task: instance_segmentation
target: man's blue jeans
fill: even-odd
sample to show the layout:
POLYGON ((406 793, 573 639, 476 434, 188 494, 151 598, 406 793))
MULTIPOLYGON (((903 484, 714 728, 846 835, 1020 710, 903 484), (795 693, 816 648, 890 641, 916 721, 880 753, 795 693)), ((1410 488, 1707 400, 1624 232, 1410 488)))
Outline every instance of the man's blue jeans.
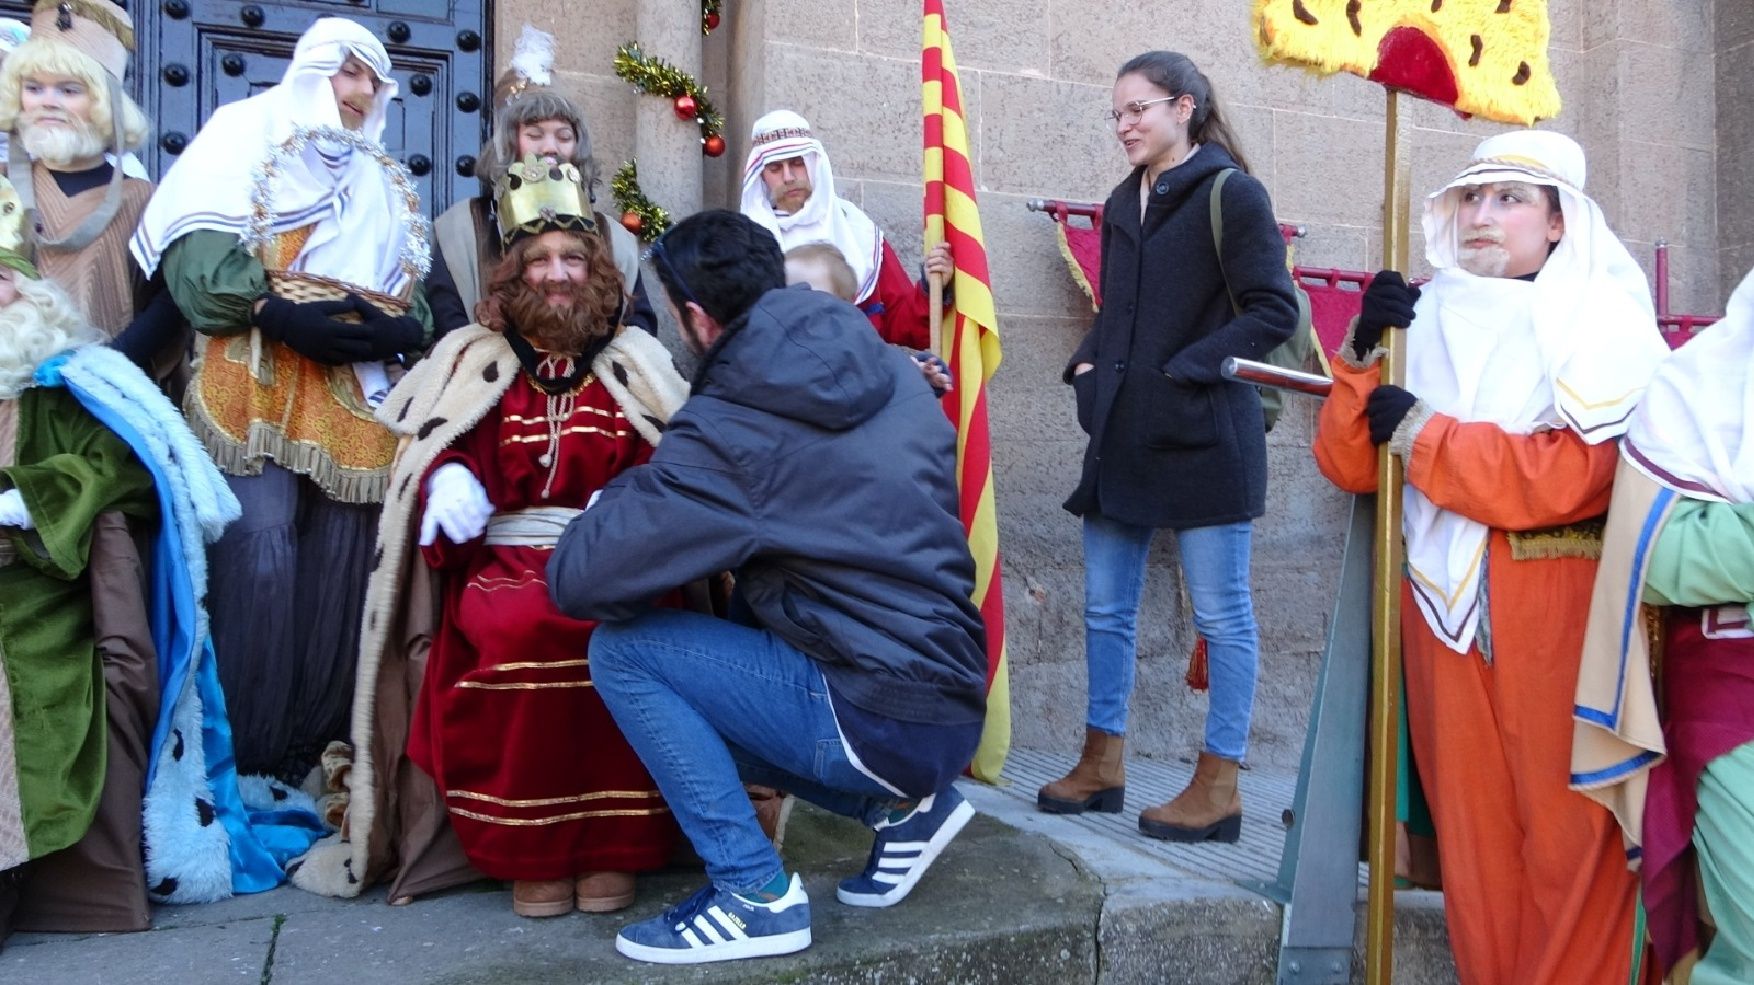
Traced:
MULTIPOLYGON (((1176 531, 1183 575, 1193 605, 1195 626, 1207 643, 1211 687, 1204 742, 1206 752, 1237 761, 1245 757, 1258 669, 1258 630, 1253 611, 1249 570, 1252 523, 1244 522, 1176 531)), ((1084 518, 1083 541, 1085 560, 1085 639, 1089 681, 1087 724, 1115 735, 1124 734, 1135 675, 1137 618, 1145 580, 1148 551, 1155 529, 1126 524, 1092 513, 1084 518)))
POLYGON ((592 634, 589 651, 593 683, 627 739, 646 766, 715 885, 733 893, 752 895, 784 870, 779 857, 759 827, 744 782, 772 786, 874 827, 902 798, 859 770, 846 756, 824 678, 810 658, 770 632, 695 613, 661 609, 624 623, 601 625, 592 634))

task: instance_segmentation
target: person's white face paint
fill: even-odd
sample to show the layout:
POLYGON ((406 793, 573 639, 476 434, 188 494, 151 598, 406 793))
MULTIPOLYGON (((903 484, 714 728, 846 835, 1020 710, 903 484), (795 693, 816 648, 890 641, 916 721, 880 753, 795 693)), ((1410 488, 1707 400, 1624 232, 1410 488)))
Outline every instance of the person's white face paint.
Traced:
POLYGON ((1563 211, 1551 206, 1544 187, 1533 183, 1512 181, 1470 186, 1461 189, 1457 217, 1460 241, 1457 264, 1475 276, 1517 278, 1537 272, 1543 267, 1553 245, 1564 235, 1563 211))

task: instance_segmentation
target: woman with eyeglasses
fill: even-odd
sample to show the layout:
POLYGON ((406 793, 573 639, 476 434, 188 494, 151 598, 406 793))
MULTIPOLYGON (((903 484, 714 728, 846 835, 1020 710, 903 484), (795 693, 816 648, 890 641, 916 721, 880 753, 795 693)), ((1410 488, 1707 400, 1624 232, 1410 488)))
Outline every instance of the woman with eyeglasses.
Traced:
POLYGON ((1255 388, 1222 379, 1219 368, 1226 357, 1260 358, 1292 334, 1298 317, 1283 244, 1267 193, 1252 175, 1206 77, 1184 54, 1154 50, 1131 59, 1118 71, 1109 118, 1131 168, 1106 201, 1103 224, 1102 309, 1063 374, 1075 391, 1078 420, 1090 436, 1079 484, 1064 507, 1082 518, 1085 562, 1085 640, 1089 677, 1087 728, 1082 756, 1070 773, 1039 791, 1038 808, 1053 813, 1120 812, 1124 805, 1124 737, 1136 655, 1136 629, 1150 543, 1158 529, 1174 532, 1197 629, 1209 648, 1210 702, 1196 773, 1189 787, 1168 803, 1141 812, 1139 826, 1148 836, 1179 841, 1236 841, 1242 822, 1236 775, 1246 750, 1258 665, 1258 633, 1249 587, 1251 522, 1264 513, 1267 469, 1263 412, 1255 388))

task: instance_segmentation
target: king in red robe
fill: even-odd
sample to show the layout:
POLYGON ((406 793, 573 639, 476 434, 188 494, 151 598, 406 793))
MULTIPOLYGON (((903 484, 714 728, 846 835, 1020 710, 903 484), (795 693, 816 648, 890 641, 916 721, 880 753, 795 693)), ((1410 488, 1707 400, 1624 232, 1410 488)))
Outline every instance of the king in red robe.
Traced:
POLYGON ((378 414, 404 440, 392 473, 364 627, 344 842, 316 850, 293 876, 297 885, 345 896, 395 866, 394 901, 482 875, 513 881, 513 909, 525 917, 620 909, 633 901, 634 873, 664 866, 677 842, 668 808, 592 687, 586 648, 595 624, 561 615, 549 597, 545 571, 557 536, 611 478, 646 460, 688 390, 661 344, 640 329, 621 325, 626 289, 570 166, 531 161, 512 167, 517 187, 501 197, 500 216, 507 250, 471 325, 450 334, 400 383, 378 414))

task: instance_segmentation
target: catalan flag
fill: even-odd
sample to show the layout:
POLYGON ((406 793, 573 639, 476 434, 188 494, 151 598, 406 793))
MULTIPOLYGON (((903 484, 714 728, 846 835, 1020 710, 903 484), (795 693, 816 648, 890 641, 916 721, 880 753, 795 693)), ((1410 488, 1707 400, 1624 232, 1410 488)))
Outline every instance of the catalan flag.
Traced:
POLYGON ((958 385, 944 405, 958 433, 957 472, 961 515, 976 566, 974 601, 983 614, 988 641, 988 695, 985 728, 969 772, 979 780, 997 781, 1010 745, 1011 726, 1002 583, 988 421, 987 382, 1000 364, 1001 352, 987 260, 970 161, 963 100, 941 0, 924 0, 922 83, 924 130, 925 238, 928 245, 947 240, 954 259, 953 310, 945 315, 944 356, 958 385))

